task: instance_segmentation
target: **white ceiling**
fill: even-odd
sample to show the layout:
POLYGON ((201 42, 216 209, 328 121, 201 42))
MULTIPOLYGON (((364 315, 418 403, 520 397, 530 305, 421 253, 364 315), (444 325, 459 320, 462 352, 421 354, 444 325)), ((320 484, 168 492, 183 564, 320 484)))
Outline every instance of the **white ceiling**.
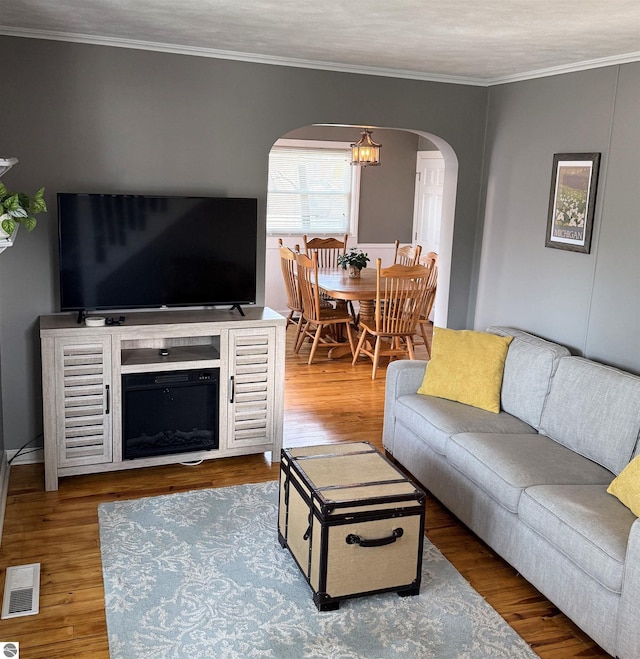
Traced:
POLYGON ((485 84, 521 79, 640 59, 640 0, 442 0, 438 3, 417 0, 0 0, 0 34, 77 41, 288 65, 423 79, 485 84))

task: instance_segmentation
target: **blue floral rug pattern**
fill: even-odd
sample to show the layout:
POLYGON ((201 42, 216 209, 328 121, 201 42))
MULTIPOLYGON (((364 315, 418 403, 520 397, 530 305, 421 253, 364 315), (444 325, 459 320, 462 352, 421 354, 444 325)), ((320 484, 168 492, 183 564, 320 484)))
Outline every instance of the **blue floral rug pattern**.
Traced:
POLYGON ((433 545, 425 539, 421 595, 402 598, 393 592, 343 601, 337 611, 319 613, 312 601, 312 592, 287 549, 282 549, 277 539, 277 482, 196 491, 99 505, 99 520, 109 644, 112 659, 242 659, 257 658, 378 659, 404 657, 415 658, 515 659, 536 657, 529 647, 473 589, 433 545))

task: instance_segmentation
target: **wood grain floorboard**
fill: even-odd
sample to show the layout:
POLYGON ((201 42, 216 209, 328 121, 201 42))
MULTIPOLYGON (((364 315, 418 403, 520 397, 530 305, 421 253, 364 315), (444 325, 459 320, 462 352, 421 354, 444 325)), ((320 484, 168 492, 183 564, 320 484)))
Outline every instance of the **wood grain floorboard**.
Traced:
MULTIPOLYGON (((12 466, 0 555, 3 589, 5 567, 32 562, 42 563, 40 611, 39 615, 0 621, 0 640, 21 642, 21 659, 108 659, 108 648, 99 543, 97 505, 102 502, 152 496, 204 488, 214 488, 277 479, 279 470, 267 454, 207 461, 197 466, 176 465, 64 478, 57 492, 44 492, 42 464, 12 466)), ((371 361, 363 359, 353 368, 348 359, 330 361, 320 348, 314 364, 307 366, 308 350, 306 344, 296 356, 291 349, 291 333, 286 362, 284 444, 288 447, 347 441, 369 441, 381 449, 385 367, 381 368, 377 380, 371 380, 371 361)), ((427 535, 469 582, 544 659, 608 656, 537 591, 452 516, 434 497, 428 496, 427 535)), ((427 356, 423 347, 417 348, 418 357, 427 356)))

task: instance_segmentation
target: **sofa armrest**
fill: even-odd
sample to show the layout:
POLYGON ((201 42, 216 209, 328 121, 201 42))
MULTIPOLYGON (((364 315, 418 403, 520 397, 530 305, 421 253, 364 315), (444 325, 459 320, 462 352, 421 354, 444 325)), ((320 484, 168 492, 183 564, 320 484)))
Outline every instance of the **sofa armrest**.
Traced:
POLYGON ((630 659, 640 656, 640 624, 638 624, 638 612, 640 608, 640 519, 636 519, 631 528, 626 555, 621 600, 619 609, 618 624, 617 656, 621 659, 630 659))
POLYGON ((385 390, 383 437, 383 447, 393 455, 393 445, 395 430, 395 402, 400 395, 416 393, 423 380, 427 362, 422 360, 401 360, 391 362, 387 368, 385 390))

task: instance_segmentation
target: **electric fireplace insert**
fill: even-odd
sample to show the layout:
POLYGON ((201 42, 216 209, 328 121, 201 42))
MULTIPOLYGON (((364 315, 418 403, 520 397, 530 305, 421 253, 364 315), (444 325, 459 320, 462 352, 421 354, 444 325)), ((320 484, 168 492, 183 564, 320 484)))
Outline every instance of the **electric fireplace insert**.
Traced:
POLYGON ((131 459, 204 450, 214 450, 219 448, 219 369, 213 368, 122 375, 123 426, 123 459, 131 459))

